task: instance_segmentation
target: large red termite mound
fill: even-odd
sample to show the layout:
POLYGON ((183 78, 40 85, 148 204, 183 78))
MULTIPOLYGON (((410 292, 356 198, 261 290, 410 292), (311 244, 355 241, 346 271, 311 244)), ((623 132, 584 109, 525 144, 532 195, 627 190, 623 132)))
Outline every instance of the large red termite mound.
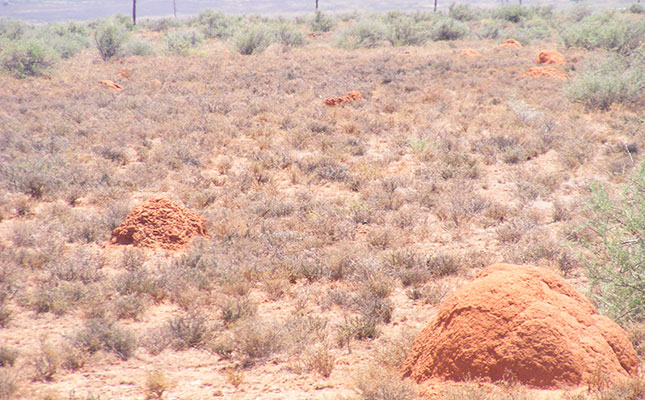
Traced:
POLYGON ((121 225, 112 231, 111 243, 118 244, 141 246, 171 250, 180 250, 189 244, 191 239, 197 235, 208 236, 205 225, 204 217, 184 207, 163 198, 153 198, 138 205, 132 210, 121 225))
POLYGON ((546 389, 582 386, 600 376, 610 381, 638 373, 637 355, 625 332, 615 323, 606 317, 599 315, 593 305, 556 274, 536 267, 505 264, 496 264, 482 270, 473 281, 453 293, 440 307, 437 315, 416 338, 403 366, 404 375, 410 377, 419 383, 432 379, 459 381, 482 379, 494 382, 510 379, 529 386, 546 389))

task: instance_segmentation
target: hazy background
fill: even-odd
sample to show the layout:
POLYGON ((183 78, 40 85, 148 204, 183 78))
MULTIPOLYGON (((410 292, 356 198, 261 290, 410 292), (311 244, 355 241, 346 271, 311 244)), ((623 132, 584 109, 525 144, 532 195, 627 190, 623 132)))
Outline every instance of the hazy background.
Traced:
MULTIPOLYGON (((87 20, 110 16, 116 13, 131 14, 132 0, 0 0, 0 17, 14 18, 34 22, 48 22, 74 20, 87 20)), ((207 8, 234 14, 284 15, 288 16, 305 14, 313 11, 315 0, 176 0, 178 16, 194 15, 207 8)), ((433 1, 407 0, 319 0, 320 9, 330 12, 355 11, 378 11, 395 10, 408 11, 432 9, 433 1)), ((172 0, 137 0, 137 18, 171 16, 173 12, 172 0)), ((481 7, 493 7, 501 5, 500 1, 488 0, 470 0, 466 1, 438 0, 439 10, 447 10, 451 3, 470 4, 481 7)), ((605 7, 614 8, 627 7, 636 0, 591 0, 586 3, 593 7, 605 7)), ((523 0, 524 5, 553 5, 560 9, 570 7, 576 3, 569 0, 523 0)), ((519 0, 510 0, 510 4, 517 4, 519 0)))

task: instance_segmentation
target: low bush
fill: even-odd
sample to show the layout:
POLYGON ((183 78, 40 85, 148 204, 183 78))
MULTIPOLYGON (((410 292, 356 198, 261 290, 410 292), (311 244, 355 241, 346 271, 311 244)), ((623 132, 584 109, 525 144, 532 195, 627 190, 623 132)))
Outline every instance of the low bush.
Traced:
POLYGON ((56 53, 63 59, 68 59, 80 51, 90 46, 90 35, 86 26, 72 22, 65 24, 53 24, 45 25, 43 29, 39 30, 37 36, 46 43, 53 48, 56 53))
POLYGON ((566 89, 566 93, 570 100, 581 103, 588 109, 608 110, 614 103, 632 105, 636 104, 641 100, 645 86, 645 76, 642 72, 645 67, 645 50, 641 50, 639 54, 635 54, 631 57, 609 56, 603 59, 592 61, 581 73, 571 80, 566 89))
POLYGON ((336 43, 336 46, 349 49, 366 48, 374 48, 382 45, 388 36, 388 28, 386 24, 376 19, 363 19, 357 23, 344 28, 339 34, 336 43))
POLYGON ((428 23, 425 21, 416 21, 414 17, 412 16, 399 13, 391 13, 386 20, 388 28, 387 39, 393 46, 409 46, 420 45, 426 42, 429 38, 430 29, 428 23))
POLYGON ((266 25, 257 25, 245 30, 243 30, 233 37, 233 43, 235 48, 240 54, 245 55, 260 54, 274 41, 275 35, 273 29, 266 25))
POLYGON ((126 360, 132 357, 137 347, 137 343, 134 334, 128 329, 116 323, 102 319, 94 319, 87 322, 84 328, 72 338, 74 346, 82 350, 91 354, 101 350, 111 351, 118 355, 122 360, 126 360))
POLYGON ((170 31, 163 38, 163 42, 166 49, 169 53, 180 55, 187 55, 190 50, 203 42, 203 36, 197 31, 170 31))
POLYGON ((287 24, 281 24, 278 28, 275 34, 276 36, 276 41, 284 46, 291 48, 302 47, 305 43, 305 37, 302 31, 287 24))
POLYGON ((0 38, 5 38, 9 40, 17 40, 23 37, 24 34, 32 28, 24 23, 20 21, 11 19, 4 18, 0 18, 0 38))
POLYGON ((120 54, 123 46, 126 41, 126 34, 120 27, 114 24, 104 24, 106 25, 99 26, 95 33, 95 40, 96 46, 102 59, 106 61, 120 54))
POLYGON ((44 74, 54 65, 56 58, 54 51, 42 41, 35 39, 25 39, 7 43, 7 45, 0 49, 0 67, 18 78, 22 78, 44 74))
POLYGON ((311 29, 315 32, 328 32, 332 30, 335 26, 336 22, 334 18, 322 12, 317 11, 314 16, 312 20, 310 21, 310 25, 311 29))
POLYGON ((518 23, 524 18, 529 15, 528 8, 517 5, 509 5, 507 6, 501 7, 495 10, 493 10, 492 15, 495 18, 505 20, 514 23, 518 23))
POLYGON ((456 20, 463 21, 470 21, 479 18, 479 10, 472 8, 467 4, 458 4, 452 3, 449 8, 448 16, 456 20))
POLYGON ((645 183, 645 163, 642 163, 618 197, 610 195, 604 187, 598 185, 592 186, 592 196, 589 201, 589 209, 593 216, 588 226, 596 234, 595 241, 587 241, 583 243, 595 254, 593 258, 585 260, 585 267, 591 280, 591 295, 601 311, 619 322, 642 321, 645 317, 645 269, 642 264, 645 257, 645 183))
POLYGON ((152 42, 144 39, 136 39, 131 41, 126 44, 126 53, 130 55, 143 56, 150 56, 155 54, 155 48, 152 42))
POLYGON ((601 48, 624 55, 628 55, 635 51, 642 45, 645 34, 645 19, 635 20, 629 20, 624 17, 609 13, 598 13, 585 18, 578 23, 572 24, 560 33, 563 42, 566 47, 580 47, 589 50, 601 48))
POLYGON ((235 17, 225 15, 225 14, 211 10, 206 10, 198 15, 197 22, 202 28, 202 32, 206 38, 214 38, 225 39, 231 37, 233 34, 238 21, 235 17))
POLYGON ((431 36, 434 41, 448 41, 460 39, 467 35, 469 32, 469 28, 467 24, 450 18, 442 18, 432 26, 431 36))

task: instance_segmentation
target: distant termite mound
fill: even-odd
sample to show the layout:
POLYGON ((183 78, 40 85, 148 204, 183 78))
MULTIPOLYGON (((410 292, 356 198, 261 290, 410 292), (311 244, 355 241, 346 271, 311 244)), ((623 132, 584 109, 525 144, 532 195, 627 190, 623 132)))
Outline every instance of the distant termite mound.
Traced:
POLYGON ((566 74, 552 67, 533 67, 524 72, 521 76, 517 78, 518 80, 524 78, 531 77, 529 78, 542 77, 552 77, 557 78, 563 80, 567 80, 568 78, 566 74))
POLYGON ((132 210, 121 225, 112 231, 111 244, 143 246, 153 248, 160 248, 168 250, 180 250, 189 244, 191 239, 197 235, 207 236, 204 217, 184 207, 163 198, 153 198, 138 205, 132 210))
POLYGON ((498 46, 498 48, 508 48, 519 49, 522 47, 520 43, 516 40, 512 39, 508 39, 498 46))
POLYGON ((323 100, 324 104, 328 106, 334 106, 339 105, 344 103, 348 103, 357 100, 362 99, 362 95, 359 92, 355 91, 351 91, 353 92, 349 92, 346 96, 340 97, 328 98, 323 100))
POLYGON ((460 54, 465 57, 471 57, 476 58, 474 57, 479 57, 482 55, 479 51, 472 49, 463 49, 460 54))
POLYGON ((538 56, 536 60, 537 64, 556 64, 554 65, 566 64, 566 60, 564 56, 560 53, 556 51, 550 50, 543 50, 538 56))
POLYGON ((99 84, 100 85, 110 89, 117 92, 123 90, 123 87, 120 85, 110 80, 103 80, 98 82, 99 84))
POLYGON ((638 361, 636 353, 625 332, 615 323, 606 317, 600 315, 590 302, 556 274, 536 267, 505 264, 496 264, 482 270, 473 281, 453 293, 440 307, 437 315, 416 338, 403 366, 404 375, 420 383, 430 379, 461 381, 480 379, 494 382, 512 379, 522 384, 544 389, 578 387, 601 377, 609 382, 638 373, 638 361))

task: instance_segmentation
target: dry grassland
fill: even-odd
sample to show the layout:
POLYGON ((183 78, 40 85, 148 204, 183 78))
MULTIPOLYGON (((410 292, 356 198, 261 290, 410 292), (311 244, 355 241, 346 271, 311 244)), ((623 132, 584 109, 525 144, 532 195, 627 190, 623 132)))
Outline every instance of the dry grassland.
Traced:
MULTIPOLYGON (((0 398, 67 399, 157 398, 176 399, 415 399, 414 386, 399 381, 396 372, 414 335, 429 321, 441 299, 491 262, 531 263, 560 272, 583 293, 588 284, 580 261, 586 250, 578 244, 591 234, 580 228, 590 216, 585 205, 593 181, 617 190, 640 164, 645 143, 643 104, 614 105, 602 112, 571 101, 564 95, 565 80, 548 77, 521 77, 543 49, 558 49, 570 63, 556 68, 574 77, 587 60, 606 54, 601 50, 568 49, 546 38, 515 49, 498 49, 499 39, 440 41, 420 46, 346 50, 332 46, 333 33, 321 33, 296 50, 273 44, 263 54, 247 56, 234 53, 220 40, 210 39, 188 55, 130 56, 103 61, 92 48, 59 62, 49 77, 18 78, 0 74, 0 146, 3 186, 0 196, 0 281, 4 290, 0 318, 0 398), (165 197, 204 215, 211 238, 197 238, 183 253, 108 244, 111 232, 137 203, 152 197, 165 197), (363 98, 330 108, 322 100, 341 96, 357 90, 363 98), (110 79, 124 88, 118 92, 97 84, 110 79), (466 47, 481 52, 480 58, 460 55, 466 47)), ((474 383, 461 387, 439 387, 434 394, 449 399, 587 398, 587 392, 537 392, 511 385, 493 388, 474 383)), ((159 42, 159 33, 141 30, 134 35, 159 42)))

